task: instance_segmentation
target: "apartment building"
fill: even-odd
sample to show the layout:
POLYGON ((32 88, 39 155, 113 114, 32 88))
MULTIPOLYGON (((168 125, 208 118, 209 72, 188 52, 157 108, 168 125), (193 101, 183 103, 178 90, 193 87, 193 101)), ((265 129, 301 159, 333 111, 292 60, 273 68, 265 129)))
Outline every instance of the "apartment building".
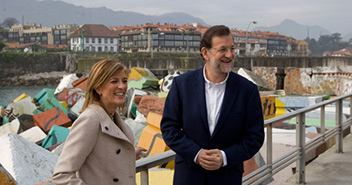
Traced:
POLYGON ((171 24, 145 24, 147 25, 127 26, 110 28, 113 30, 117 30, 121 31, 121 50, 125 52, 156 52, 160 51, 165 52, 181 52, 186 53, 195 52, 199 52, 199 48, 201 36, 201 32, 193 25, 184 25, 180 26, 171 24))
POLYGON ((79 51, 100 52, 118 52, 119 50, 119 32, 111 30, 107 27, 103 25, 99 24, 85 24, 78 29, 73 33, 70 36, 71 51, 79 51))
POLYGON ((234 41, 236 48, 235 53, 236 51, 236 55, 246 55, 248 56, 261 55, 261 56, 266 54, 267 43, 267 39, 260 33, 262 32, 249 32, 237 30, 230 30, 233 35, 234 41))
POLYGON ((19 45, 24 44, 30 43, 34 43, 42 45, 68 45, 69 41, 68 37, 71 32, 77 29, 77 25, 65 25, 55 26, 51 28, 49 27, 43 26, 40 24, 28 24, 24 25, 18 24, 20 25, 15 25, 11 27, 9 31, 8 30, 7 42, 12 43, 18 43, 19 45))

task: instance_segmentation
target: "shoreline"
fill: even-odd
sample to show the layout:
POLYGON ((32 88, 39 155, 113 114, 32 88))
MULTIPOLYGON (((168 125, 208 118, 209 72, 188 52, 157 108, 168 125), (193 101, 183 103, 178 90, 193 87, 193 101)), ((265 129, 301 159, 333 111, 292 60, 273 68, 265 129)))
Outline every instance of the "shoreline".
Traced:
POLYGON ((47 72, 32 74, 27 74, 19 76, 9 77, 0 79, 0 86, 38 86, 53 85, 57 85, 61 82, 60 81, 65 75, 72 74, 64 71, 55 71, 51 72, 47 72))

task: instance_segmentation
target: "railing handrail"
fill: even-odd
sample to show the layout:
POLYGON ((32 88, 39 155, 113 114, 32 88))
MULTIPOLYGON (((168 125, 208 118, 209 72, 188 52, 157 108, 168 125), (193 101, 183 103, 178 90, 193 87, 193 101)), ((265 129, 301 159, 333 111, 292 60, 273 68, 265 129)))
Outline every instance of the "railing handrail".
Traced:
MULTIPOLYGON (((335 136, 337 137, 338 152, 342 152, 342 132, 344 128, 349 128, 352 124, 352 119, 351 117, 342 124, 342 117, 343 113, 342 108, 343 99, 349 98, 350 104, 350 115, 352 115, 352 111, 351 107, 352 103, 352 93, 344 95, 323 101, 319 103, 284 114, 264 121, 264 124, 267 129, 266 137, 267 149, 267 164, 248 174, 243 179, 243 184, 259 184, 269 178, 294 162, 297 162, 297 172, 298 174, 297 179, 298 183, 305 183, 305 178, 304 174, 305 166, 305 153, 317 147, 327 140, 335 136), (284 121, 292 118, 297 116, 296 139, 296 148, 278 158, 274 161, 272 161, 272 125, 278 122, 284 121), (306 143, 305 142, 305 113, 322 107, 321 112, 325 116, 325 106, 336 102, 336 126, 327 131, 322 130, 320 135, 306 143)), ((165 152, 141 159, 136 161, 136 172, 141 172, 141 185, 148 185, 148 169, 167 163, 175 159, 175 152, 170 150, 165 152)), ((325 128, 325 120, 321 120, 321 127, 325 128)))

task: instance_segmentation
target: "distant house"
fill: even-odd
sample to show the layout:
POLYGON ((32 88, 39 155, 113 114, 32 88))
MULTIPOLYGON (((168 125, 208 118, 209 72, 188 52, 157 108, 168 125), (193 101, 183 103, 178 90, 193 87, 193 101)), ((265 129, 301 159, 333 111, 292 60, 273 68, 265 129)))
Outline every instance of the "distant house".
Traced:
POLYGON ((297 54, 301 56, 308 56, 309 49, 308 48, 308 42, 307 42, 304 40, 298 40, 296 41, 297 45, 297 54))
POLYGON ((331 56, 336 56, 341 57, 352 56, 352 47, 347 47, 345 48, 344 48, 340 50, 332 52, 331 56))
POLYGON ((73 51, 83 51, 83 47, 84 51, 97 52, 118 52, 119 44, 118 45, 118 40, 119 36, 118 33, 111 30, 107 27, 103 25, 93 24, 86 24, 82 26, 76 31, 69 36, 70 37, 71 49, 73 51))
POLYGON ((336 56, 340 57, 351 56, 351 53, 350 53, 346 51, 338 50, 340 51, 336 51, 332 53, 332 56, 336 56))

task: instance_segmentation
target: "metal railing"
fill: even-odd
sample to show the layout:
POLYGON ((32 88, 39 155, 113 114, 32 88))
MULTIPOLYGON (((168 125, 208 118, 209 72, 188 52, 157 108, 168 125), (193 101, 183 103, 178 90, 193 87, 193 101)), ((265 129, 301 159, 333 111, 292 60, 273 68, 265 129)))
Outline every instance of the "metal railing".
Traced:
MULTIPOLYGON (((243 185, 252 184, 259 184, 290 165, 295 162, 296 162, 297 183, 305 183, 305 176, 306 154, 310 151, 325 143, 328 140, 336 136, 337 152, 342 154, 343 150, 343 131, 352 125, 352 117, 349 118, 343 123, 343 100, 349 99, 350 107, 350 115, 352 115, 352 93, 351 93, 315 104, 311 106, 304 108, 276 117, 264 121, 267 132, 266 133, 266 164, 258 169, 245 176, 243 179, 243 185), (272 130, 274 124, 290 119, 296 117, 296 147, 292 150, 273 161, 273 134, 272 130), (320 122, 320 135, 312 139, 307 143, 305 143, 305 114, 320 108, 321 113, 320 122), (325 128, 325 107, 331 104, 335 104, 336 110, 335 114, 336 126, 327 130, 325 128)), ((149 181, 148 170, 156 166, 166 163, 175 159, 175 153, 170 150, 169 151, 138 160, 136 163, 136 171, 141 173, 140 176, 140 185, 148 185, 149 181)))

